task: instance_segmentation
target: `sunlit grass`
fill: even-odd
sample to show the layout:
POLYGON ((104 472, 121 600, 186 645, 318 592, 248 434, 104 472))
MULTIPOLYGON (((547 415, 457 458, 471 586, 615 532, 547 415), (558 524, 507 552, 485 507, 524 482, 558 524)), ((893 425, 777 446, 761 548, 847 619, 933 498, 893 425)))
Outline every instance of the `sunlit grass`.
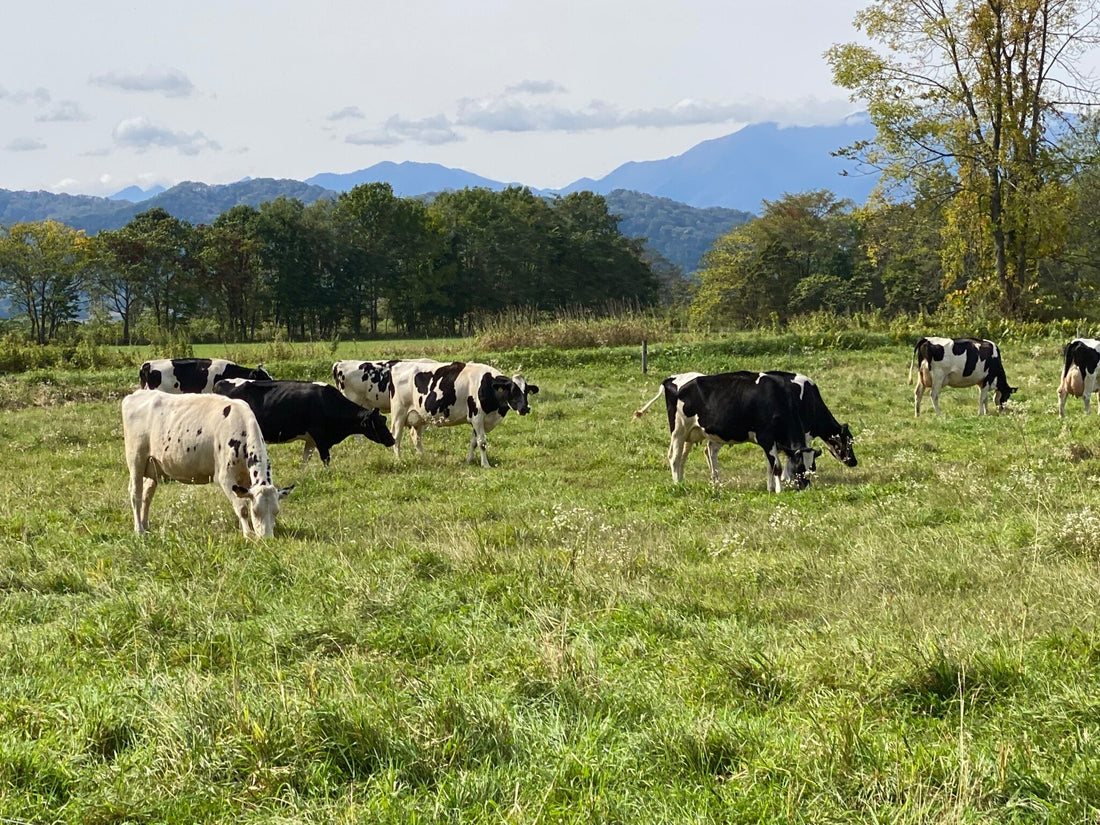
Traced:
MULTIPOLYGON (((1083 822, 1100 814, 1098 587, 1100 583, 1100 417, 1084 418, 1078 401, 1056 418, 1057 342, 1002 345, 1009 381, 1022 388, 1005 413, 978 419, 976 390, 945 390, 942 416, 914 419, 905 345, 848 351, 739 340, 651 347, 651 372, 642 376, 638 349, 486 354, 449 341, 445 353, 523 370, 542 387, 529 417, 509 416, 489 437, 490 470, 465 464, 466 429, 426 431, 426 455, 396 461, 380 446, 352 438, 333 449, 332 468, 299 467, 300 445, 273 445, 275 482, 298 485, 283 507, 274 541, 245 542, 224 496, 212 486, 164 485, 152 504, 150 535, 132 535, 117 402, 135 381, 124 368, 84 375, 85 396, 69 398, 65 372, 54 371, 52 392, 21 376, 0 382, 3 398, 30 396, 0 416, 5 452, 0 499, 0 817, 18 821, 645 822, 1083 822), (682 486, 670 482, 664 414, 630 418, 669 372, 798 368, 814 377, 837 417, 853 426, 860 465, 850 470, 824 455, 815 484, 803 493, 767 494, 761 450, 751 444, 722 450, 723 483, 709 485, 702 454, 694 451, 682 486)), ((322 379, 334 358, 434 354, 429 343, 295 351, 268 364, 277 375, 322 379)))

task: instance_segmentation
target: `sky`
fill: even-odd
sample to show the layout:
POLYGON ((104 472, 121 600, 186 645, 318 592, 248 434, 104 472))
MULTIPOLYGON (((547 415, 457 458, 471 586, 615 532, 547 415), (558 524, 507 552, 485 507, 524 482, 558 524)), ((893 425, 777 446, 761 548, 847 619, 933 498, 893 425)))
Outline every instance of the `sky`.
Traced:
POLYGON ((348 173, 384 161, 431 162, 537 188, 559 188, 581 177, 600 178, 625 162, 667 158, 752 123, 832 124, 861 108, 833 83, 823 54, 830 45, 858 38, 851 23, 861 0, 388 0, 308 0, 145 2, 58 2, 8 4, 4 16, 5 42, 0 54, 0 189, 109 195, 135 184, 144 189, 188 180, 220 185, 249 177, 305 179, 322 172, 348 173))

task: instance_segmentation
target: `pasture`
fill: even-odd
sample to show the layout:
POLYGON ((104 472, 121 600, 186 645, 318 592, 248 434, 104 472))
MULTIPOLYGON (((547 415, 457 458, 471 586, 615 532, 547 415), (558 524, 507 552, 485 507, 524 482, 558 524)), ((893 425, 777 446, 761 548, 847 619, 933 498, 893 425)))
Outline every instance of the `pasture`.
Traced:
MULTIPOLYGON (((131 822, 788 823, 1079 822, 1100 820, 1100 417, 1085 418, 1078 398, 1056 417, 1061 340, 1000 341, 1009 382, 1020 388, 1004 414, 977 417, 977 389, 945 389, 941 416, 914 418, 906 344, 851 351, 742 339, 652 346, 646 377, 636 348, 484 354, 464 342, 369 344, 267 362, 276 377, 322 379, 335 358, 437 355, 487 361, 539 384, 529 417, 510 416, 489 435, 490 470, 464 463, 470 428, 427 430, 423 460, 353 438, 333 448, 332 467, 300 466, 300 443, 270 446, 276 485, 296 484, 269 542, 246 542, 216 486, 161 485, 153 502, 148 536, 133 535, 123 460, 119 400, 136 382, 136 369, 77 374, 52 369, 0 379, 0 822, 131 822), (685 484, 673 485, 666 459, 668 425, 659 403, 639 422, 630 417, 668 374, 687 370, 794 369, 813 376, 835 416, 853 427, 859 466, 849 469, 823 454, 815 484, 803 492, 766 493, 764 454, 751 444, 721 450, 722 484, 711 486, 700 447, 688 459, 685 484)), ((247 347, 197 353, 251 360, 247 347)))

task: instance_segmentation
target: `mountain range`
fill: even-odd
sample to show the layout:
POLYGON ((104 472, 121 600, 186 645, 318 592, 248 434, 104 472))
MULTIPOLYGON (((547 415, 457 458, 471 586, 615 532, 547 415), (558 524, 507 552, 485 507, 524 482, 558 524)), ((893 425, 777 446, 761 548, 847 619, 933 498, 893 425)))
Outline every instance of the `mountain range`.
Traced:
MULTIPOLYGON (((866 115, 854 115, 837 126, 783 127, 773 123, 751 125, 731 134, 698 144, 682 154, 659 160, 627 162, 600 179, 582 178, 558 190, 531 190, 548 197, 586 190, 607 196, 612 211, 622 217, 620 227, 627 235, 647 237, 652 248, 690 272, 713 240, 760 211, 763 201, 778 199, 787 193, 824 189, 862 204, 876 181, 872 176, 845 174, 845 162, 832 155, 838 149, 875 136, 866 115)), ((409 197, 469 187, 484 187, 496 190, 523 183, 495 181, 467 171, 429 163, 383 162, 351 173, 320 173, 304 181, 262 178, 217 185, 186 181, 168 189, 129 187, 108 198, 0 189, 0 225, 54 219, 91 233, 123 226, 139 213, 158 206, 190 223, 208 223, 236 204, 256 205, 284 196, 310 203, 368 182, 387 181, 398 196, 409 197)))

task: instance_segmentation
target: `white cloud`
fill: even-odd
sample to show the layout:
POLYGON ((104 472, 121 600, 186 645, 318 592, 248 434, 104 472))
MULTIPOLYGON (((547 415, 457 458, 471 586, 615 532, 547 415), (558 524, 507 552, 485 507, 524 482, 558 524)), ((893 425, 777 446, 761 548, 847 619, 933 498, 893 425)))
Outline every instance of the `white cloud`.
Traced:
POLYGON ((505 89, 505 94, 513 94, 524 93, 532 95, 538 95, 567 92, 566 88, 551 80, 526 80, 514 85, 510 86, 505 89))
POLYGON ((499 96, 459 101, 455 124, 487 132, 602 131, 627 127, 652 128, 763 122, 777 122, 783 125, 814 125, 838 122, 851 112, 853 104, 843 99, 820 101, 813 98, 794 102, 751 100, 738 103, 684 100, 670 106, 645 109, 625 110, 604 101, 594 100, 581 108, 545 103, 529 103, 506 93, 499 96))
POLYGON ((50 101, 51 97, 49 91, 42 87, 38 87, 32 90, 21 90, 13 92, 9 92, 0 86, 0 100, 6 101, 17 104, 33 103, 39 105, 44 105, 50 101))
POLYGON ((78 122, 90 120, 90 117, 82 111, 78 103, 74 101, 62 101, 55 106, 48 112, 36 116, 35 120, 38 122, 78 122))
POLYGON ((191 156, 196 155, 205 150, 219 151, 221 147, 217 142, 206 137, 201 131, 191 132, 174 131, 154 124, 144 117, 137 117, 121 121, 114 129, 113 136, 116 144, 143 152, 153 147, 174 148, 181 154, 191 156))
POLYGON ((46 149, 47 145, 42 141, 35 138, 16 138, 8 143, 5 147, 6 151, 23 152, 36 151, 46 149))
POLYGON ((327 116, 328 120, 333 121, 349 119, 363 119, 365 116, 358 106, 349 106, 332 113, 327 116))
POLYGON ((174 68, 158 68, 150 67, 141 73, 126 72, 112 72, 91 77, 89 82, 96 85, 114 88, 129 92, 150 92, 161 93, 168 97, 188 97, 194 92, 194 85, 184 73, 174 68))
POLYGON ((395 115, 389 118, 381 127, 352 134, 344 140, 348 143, 357 145, 390 146, 408 142, 437 145, 462 141, 462 137, 455 132, 449 119, 444 114, 418 120, 408 120, 395 115))

